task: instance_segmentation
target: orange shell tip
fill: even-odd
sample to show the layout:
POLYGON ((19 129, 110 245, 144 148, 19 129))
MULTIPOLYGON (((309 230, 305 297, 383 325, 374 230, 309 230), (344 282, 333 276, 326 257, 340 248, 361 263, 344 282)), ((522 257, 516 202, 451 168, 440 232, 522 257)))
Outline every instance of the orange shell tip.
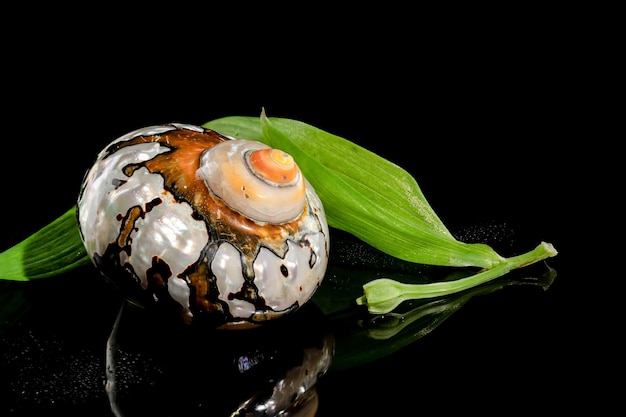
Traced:
POLYGON ((255 175, 265 180, 278 184, 288 184, 292 182, 297 178, 299 170, 292 156, 281 150, 267 148, 269 149, 262 149, 251 152, 249 156, 249 164, 255 175))

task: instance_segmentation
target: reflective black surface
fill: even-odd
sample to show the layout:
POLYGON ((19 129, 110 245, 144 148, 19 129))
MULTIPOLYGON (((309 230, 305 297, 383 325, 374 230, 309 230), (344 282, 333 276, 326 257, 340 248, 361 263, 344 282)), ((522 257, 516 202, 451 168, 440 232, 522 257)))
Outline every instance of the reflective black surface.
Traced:
MULTIPOLYGON (((523 281, 457 301, 460 307, 439 322, 428 315, 418 321, 409 344, 406 333, 386 339, 385 344, 368 337, 365 324, 370 317, 348 307, 347 316, 327 316, 312 305, 305 320, 293 324, 296 330, 312 325, 313 334, 302 333, 301 346, 266 367, 276 375, 300 362, 302 349, 310 344, 305 336, 335 336, 336 358, 316 385, 318 416, 353 415, 418 415, 429 410, 507 414, 510 410, 529 413, 603 407, 590 392, 607 361, 604 334, 597 329, 599 307, 592 307, 603 276, 578 252, 588 226, 576 204, 581 189, 593 199, 593 187, 584 185, 580 169, 572 169, 572 155, 565 150, 581 124, 575 99, 558 61, 528 52, 522 67, 516 54, 469 56, 462 62, 425 60, 419 77, 413 67, 403 67, 384 77, 372 70, 369 77, 354 79, 370 60, 340 68, 321 65, 310 74, 288 79, 298 69, 267 71, 251 66, 250 72, 236 76, 213 65, 188 65, 168 74, 172 61, 168 56, 128 61, 128 57, 100 56, 95 50, 78 58, 71 53, 57 66, 44 66, 36 76, 25 78, 21 72, 36 60, 27 57, 16 61, 13 73, 21 88, 5 98, 10 103, 3 135, 2 250, 19 241, 60 215, 73 204, 83 175, 99 150, 112 139, 137 127, 173 121, 200 124, 219 117, 234 115, 258 115, 263 106, 269 116, 295 118, 359 143, 402 166, 414 175, 429 201, 449 229, 462 240, 490 243, 505 256, 532 249, 542 240, 553 243, 560 255, 543 263, 515 272, 511 279, 523 281), (548 289, 536 284, 551 269, 557 273, 548 289), (154 79, 144 76, 147 70, 164 75, 154 79)), ((4 319, 1 337, 0 414, 22 409, 25 415, 59 412, 68 415, 112 415, 105 389, 106 344, 121 305, 116 293, 88 268, 52 280, 14 287, 1 286, 2 302, 26 306, 4 319)), ((132 349, 125 382, 142 402, 147 397, 170 403, 164 392, 185 392, 161 375, 174 375, 161 350, 144 354, 132 349)), ((214 371, 199 368, 200 380, 217 393, 193 410, 201 415, 227 415, 233 404, 255 395, 254 377, 246 380, 246 392, 238 397, 227 389, 236 379, 225 364, 214 371)), ((358 266, 338 265, 335 276, 363 276, 358 266)), ((134 349, 151 339, 163 349, 158 332, 150 332, 142 342, 123 341, 134 349)), ((250 350, 268 358, 267 350, 281 350, 271 344, 250 350)), ((141 409, 141 403, 129 401, 126 409, 141 409)), ((145 410, 169 410, 150 402, 145 410)), ((180 382, 198 388, 198 379, 180 382)), ((269 389, 259 381, 258 390, 269 389)), ((224 55, 213 58, 224 63, 224 55)))

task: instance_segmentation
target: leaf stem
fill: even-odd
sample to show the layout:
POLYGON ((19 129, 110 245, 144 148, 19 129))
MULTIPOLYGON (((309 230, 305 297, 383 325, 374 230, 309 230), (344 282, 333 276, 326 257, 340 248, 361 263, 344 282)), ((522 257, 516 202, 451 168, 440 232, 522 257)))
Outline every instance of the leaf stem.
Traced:
POLYGON ((542 242, 535 249, 520 255, 506 258, 500 263, 489 269, 484 270, 472 276, 452 281, 435 282, 426 284, 407 284, 384 278, 374 280, 363 285, 364 295, 356 299, 357 305, 367 305, 368 311, 372 314, 385 314, 391 311, 404 301, 415 299, 424 299, 448 295, 469 289, 504 275, 512 270, 526 266, 556 255, 557 251, 551 243, 542 242))

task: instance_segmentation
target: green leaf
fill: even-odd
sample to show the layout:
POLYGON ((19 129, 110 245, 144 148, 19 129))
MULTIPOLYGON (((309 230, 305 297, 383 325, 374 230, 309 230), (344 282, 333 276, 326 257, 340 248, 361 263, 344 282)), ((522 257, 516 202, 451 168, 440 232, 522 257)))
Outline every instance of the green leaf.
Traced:
POLYGON ((0 254, 0 278, 9 280, 24 281, 55 276, 71 270, 83 265, 90 263, 80 236, 76 216, 75 206, 52 222, 21 242, 6 250, 0 254))
POLYGON ((281 118, 267 118, 263 113, 260 118, 234 116, 208 122, 204 126, 234 137, 258 140, 292 155, 323 202, 329 225, 348 232, 391 255, 407 261, 431 265, 450 266, 472 266, 487 268, 502 262, 503 258, 487 245, 462 243, 453 237, 433 210, 413 177, 399 166, 352 142, 300 121, 281 118))

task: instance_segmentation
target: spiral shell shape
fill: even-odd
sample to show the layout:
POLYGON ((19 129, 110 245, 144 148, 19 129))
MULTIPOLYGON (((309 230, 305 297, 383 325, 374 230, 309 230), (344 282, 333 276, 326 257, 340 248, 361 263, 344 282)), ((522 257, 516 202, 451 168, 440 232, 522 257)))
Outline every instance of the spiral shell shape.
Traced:
POLYGON ((87 252, 96 267, 127 294, 130 299, 144 306, 177 313, 186 323, 208 323, 213 326, 231 328, 250 327, 295 311, 307 302, 321 283, 328 263, 329 233, 322 203, 289 154, 255 141, 232 138, 198 126, 175 123, 142 128, 117 138, 100 152, 82 182, 77 204, 77 214, 80 232, 87 252))

